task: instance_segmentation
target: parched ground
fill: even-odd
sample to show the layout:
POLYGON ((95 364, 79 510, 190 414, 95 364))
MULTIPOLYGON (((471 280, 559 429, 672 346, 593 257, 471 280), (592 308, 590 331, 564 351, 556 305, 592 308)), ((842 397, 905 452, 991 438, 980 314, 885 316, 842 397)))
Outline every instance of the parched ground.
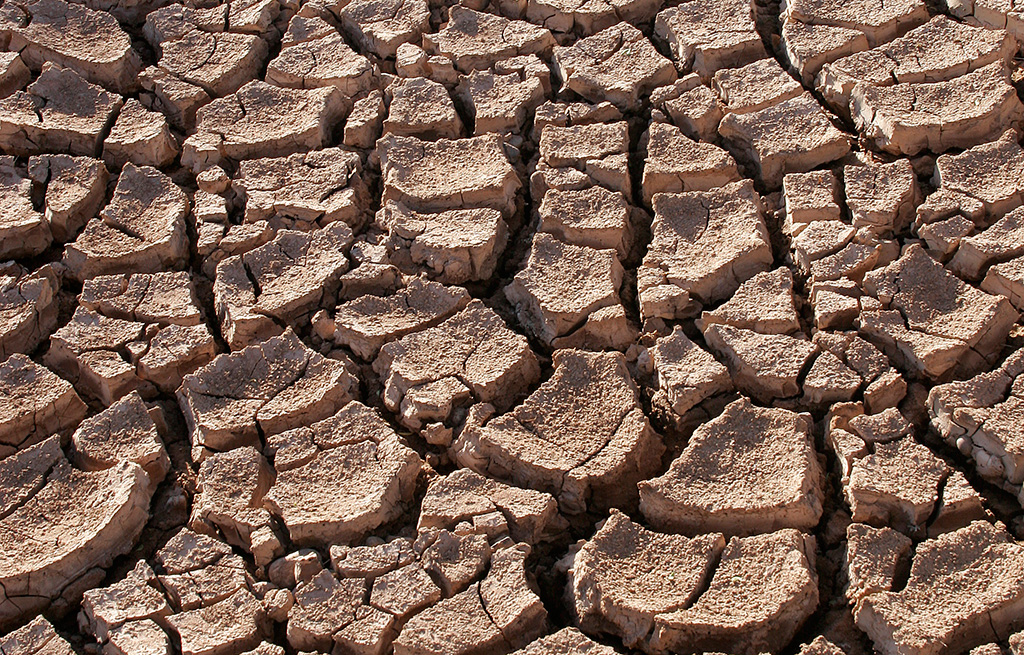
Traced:
POLYGON ((1011 0, 0 0, 0 655, 691 655, 1024 655, 1024 2, 1011 0))

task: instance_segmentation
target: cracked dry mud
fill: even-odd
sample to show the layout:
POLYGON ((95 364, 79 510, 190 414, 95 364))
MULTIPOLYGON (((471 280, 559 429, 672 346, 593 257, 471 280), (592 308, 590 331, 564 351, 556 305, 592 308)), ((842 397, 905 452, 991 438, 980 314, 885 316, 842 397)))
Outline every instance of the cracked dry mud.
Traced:
POLYGON ((763 655, 1024 655, 1024 2, 1005 0, 0 0, 0 655, 763 655))

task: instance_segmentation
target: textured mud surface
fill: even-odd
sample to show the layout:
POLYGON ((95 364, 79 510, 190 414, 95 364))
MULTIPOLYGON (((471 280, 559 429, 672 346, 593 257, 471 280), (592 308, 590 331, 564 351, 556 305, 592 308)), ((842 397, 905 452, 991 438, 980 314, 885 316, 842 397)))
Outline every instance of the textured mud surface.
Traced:
POLYGON ((0 655, 560 655, 577 654, 1024 655, 1024 74, 1024 4, 1016 0, 190 0, 0 0, 0 655))

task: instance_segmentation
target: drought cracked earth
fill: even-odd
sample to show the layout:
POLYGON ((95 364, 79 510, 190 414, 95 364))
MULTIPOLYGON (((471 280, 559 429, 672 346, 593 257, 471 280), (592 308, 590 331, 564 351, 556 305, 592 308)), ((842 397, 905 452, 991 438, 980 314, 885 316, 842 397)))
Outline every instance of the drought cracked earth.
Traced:
POLYGON ((1 0, 0 34, 0 655, 554 655, 582 654, 1024 655, 1024 78, 1024 3, 1010 0, 460 0, 1 0))

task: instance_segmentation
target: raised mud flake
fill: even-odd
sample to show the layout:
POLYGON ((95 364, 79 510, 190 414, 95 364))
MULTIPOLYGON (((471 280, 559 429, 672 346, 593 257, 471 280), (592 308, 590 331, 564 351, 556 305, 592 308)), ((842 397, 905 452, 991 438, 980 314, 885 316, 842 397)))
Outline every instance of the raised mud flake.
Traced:
POLYGON ((196 495, 192 506, 189 527, 199 533, 226 540, 230 544, 253 553, 259 566, 264 566, 284 550, 271 529, 271 515, 264 507, 264 498, 273 481, 273 471, 262 455, 254 447, 240 447, 225 452, 215 453, 204 460, 199 470, 196 495))
POLYGON ((748 537, 733 537, 726 546, 708 588, 692 607, 661 615, 656 620, 649 647, 654 652, 682 652, 723 651, 748 654, 779 650, 789 642, 818 606, 818 580, 815 571, 815 538, 791 528, 772 533, 748 537))
POLYGON ((431 483, 422 501, 417 526, 420 532, 432 528, 454 530, 462 521, 471 521, 475 524, 480 520, 491 518, 498 512, 507 524, 508 532, 514 541, 532 544, 551 538, 555 538, 563 525, 555 499, 550 494, 532 489, 515 487, 481 475, 469 469, 459 469, 431 483))
POLYGON ((1021 398, 1021 384, 1018 380, 1021 372, 1021 354, 1015 353, 993 371, 982 373, 969 380, 953 382, 934 387, 928 395, 928 410, 932 427, 949 444, 971 459, 977 472, 989 482, 999 485, 1020 496, 1020 484, 1024 481, 1024 439, 1020 427, 1024 404, 1021 398))
POLYGON ((273 514, 280 517, 294 543, 322 545, 353 542, 363 537, 370 531, 397 518, 412 497, 421 462, 416 453, 402 443, 390 426, 371 409, 357 402, 352 402, 328 419, 278 435, 275 440, 289 445, 300 440, 312 443, 311 457, 291 461, 286 465, 275 460, 278 475, 266 498, 266 504, 273 514), (348 471, 345 476, 337 476, 339 470, 348 471))
POLYGON ((655 89, 650 96, 652 105, 661 109, 684 134, 692 139, 710 143, 716 140, 719 123, 724 115, 725 109, 718 96, 711 88, 700 83, 699 76, 691 74, 677 80, 672 86, 655 89))
POLYGON ((782 22, 780 48, 782 58, 787 61, 791 69, 798 72, 805 86, 812 87, 821 68, 827 63, 870 48, 866 35, 861 31, 847 28, 823 25, 809 25, 787 17, 782 22))
POLYGON ((457 287, 446 287, 436 282, 425 281, 421 278, 414 278, 407 287, 390 296, 382 297, 366 295, 339 306, 334 315, 335 328, 333 338, 335 342, 347 346, 358 356, 366 360, 374 359, 381 346, 413 332, 417 332, 437 325, 465 307, 470 302, 470 296, 464 289, 457 287))
POLYGON ((503 654, 524 646, 543 634, 547 627, 547 612, 527 580, 524 562, 531 549, 525 545, 518 545, 497 551, 492 557, 491 567, 486 577, 455 596, 443 600, 414 617, 405 625, 394 644, 396 655, 440 655, 503 654))
POLYGON ((71 385, 45 368, 36 364, 22 354, 13 354, 0 364, 0 395, 3 399, 0 414, 0 458, 8 456, 19 450, 33 445, 54 434, 70 432, 86 416, 87 408, 71 385))
POLYGON ((260 443, 259 431, 268 436, 330 417, 353 397, 358 382, 343 362, 327 358, 306 348, 290 329, 283 334, 233 353, 220 355, 209 364, 185 378, 176 395, 189 427, 193 449, 223 450, 260 443))
POLYGON ((112 318, 165 325, 175 324, 185 326, 199 325, 202 317, 198 299, 191 280, 185 271, 176 272, 142 273, 122 275, 97 276, 85 282, 78 302, 84 307, 112 318))
POLYGON ((727 368, 716 360, 712 355, 695 344, 688 338, 680 326, 676 326, 670 335, 659 338, 649 352, 658 380, 658 390, 654 398, 663 393, 671 408, 677 415, 682 416, 698 404, 711 396, 731 390, 733 386, 727 368))
POLYGON ((0 259, 18 259, 38 255, 47 249, 53 241, 53 235, 44 215, 34 209, 32 198, 32 183, 17 170, 14 157, 4 156, 0 158, 0 228, 0 259))
POLYGON ((632 197, 632 185, 628 168, 629 152, 629 136, 627 123, 623 120, 612 123, 595 123, 585 122, 571 125, 545 124, 541 130, 539 142, 540 161, 530 181, 532 197, 542 198, 548 188, 557 188, 563 190, 581 189, 593 186, 600 186, 619 191, 627 197, 632 197))
POLYGON ((910 224, 917 204, 920 200, 920 193, 915 174, 909 160, 901 159, 889 164, 870 162, 863 166, 844 166, 844 176, 846 200, 852 216, 852 227, 857 228, 867 228, 878 234, 899 233, 910 224))
POLYGON ((175 80, 182 89, 177 94, 202 93, 215 97, 233 93, 248 81, 256 77, 268 54, 268 47, 265 40, 254 34, 242 34, 235 31, 224 31, 230 27, 226 15, 230 10, 228 3, 204 9, 172 4, 147 14, 144 30, 145 37, 158 56, 157 68, 175 80))
POLYGON ((114 120, 123 103, 122 98, 86 81, 72 70, 47 63, 39 77, 23 91, 19 91, 0 101, 0 145, 6 153, 22 156, 52 152, 78 155, 99 156, 102 145, 102 138, 114 120))
POLYGON ((52 625, 43 616, 39 616, 17 630, 12 631, 0 640, 0 651, 6 655, 73 655, 74 651, 71 646, 64 638, 57 634, 52 625))
POLYGON ((781 267, 776 269, 759 273, 742 283, 728 301, 711 311, 703 312, 697 326, 705 330, 709 325, 722 324, 755 331, 764 334, 791 334, 800 331, 799 315, 793 288, 793 273, 787 268, 781 267))
POLYGON ((641 96, 657 87, 672 83, 676 78, 676 71, 671 61, 662 56, 639 30, 628 23, 620 23, 580 40, 570 46, 556 48, 553 55, 555 69, 562 81, 562 91, 571 91, 592 102, 609 101, 619 109, 625 111, 638 108, 641 96))
POLYGON ((100 275, 116 273, 152 273, 166 269, 183 267, 189 250, 185 221, 191 207, 187 196, 168 176, 149 166, 139 167, 127 162, 122 170, 111 201, 98 217, 90 220, 76 240, 65 247, 64 260, 73 278, 84 280, 100 275))
POLYGON ((978 218, 977 213, 983 213, 986 220, 997 219, 1024 203, 1024 151, 1018 143, 1016 132, 1009 129, 996 140, 971 147, 960 154, 945 154, 937 157, 932 182, 939 190, 929 197, 923 210, 930 205, 936 207, 930 215, 924 215, 922 211, 918 211, 918 219, 929 222, 945 218, 950 214, 961 214, 973 220, 978 218), (980 202, 981 212, 977 212, 975 208, 980 202), (948 202, 949 210, 943 209, 948 202))
POLYGON ((566 655, 570 654, 587 655, 613 655, 617 652, 610 647, 605 646, 591 640, 577 629, 571 626, 562 629, 548 636, 538 639, 523 649, 515 651, 514 655, 566 655))
POLYGON ((30 353, 55 330, 57 323, 57 294, 60 288, 60 282, 50 268, 45 267, 31 274, 19 267, 0 275, 0 359, 5 359, 13 353, 30 353))
POLYGON ((591 35, 622 22, 635 24, 647 22, 653 18, 658 9, 658 4, 649 0, 587 0, 580 2, 573 0, 529 0, 526 4, 525 16, 529 21, 561 34, 591 35))
POLYGON ((510 330, 498 315, 475 299, 464 309, 436 327, 411 334, 383 346, 373 366, 384 382, 383 401, 388 409, 399 413, 399 421, 412 429, 421 429, 425 424, 439 422, 451 425, 457 418, 459 407, 475 402, 490 403, 504 409, 540 377, 539 365, 525 338, 510 330))
POLYGON ((878 344, 893 360, 914 371, 933 379, 940 378, 948 372, 975 373, 992 361, 1001 349, 1008 331, 1017 318, 1017 313, 1005 298, 990 295, 965 284, 928 256, 919 245, 912 245, 900 259, 866 276, 864 288, 889 311, 866 311, 861 313, 861 332, 878 344), (941 345, 941 352, 934 352, 941 345))
POLYGON ((783 70, 776 60, 769 57, 738 68, 724 69, 717 71, 712 80, 712 85, 724 105, 726 112, 737 114, 750 113, 801 95, 803 91, 800 83, 783 70))
POLYGON ((241 162, 237 173, 231 183, 231 188, 244 202, 244 222, 251 223, 266 220, 274 227, 308 231, 339 220, 357 229, 366 221, 370 203, 369 192, 363 179, 363 166, 357 153, 339 148, 326 148, 305 153, 297 153, 286 157, 254 159, 241 162))
POLYGON ((903 36, 869 51, 852 54, 825 65, 817 80, 818 88, 833 107, 843 114, 848 111, 850 94, 855 84, 861 82, 878 86, 888 86, 899 83, 937 82, 949 80, 997 61, 1008 62, 1014 48, 1013 39, 1001 30, 994 31, 955 21, 940 15, 903 36))
POLYGON ((413 211, 432 212, 455 209, 492 208, 509 217, 514 212, 515 198, 521 183, 504 150, 504 140, 500 135, 490 134, 472 138, 455 140, 442 139, 435 142, 422 141, 416 138, 388 135, 378 141, 377 152, 380 158, 382 179, 384 187, 382 203, 393 201, 401 203, 413 211))
POLYGON ((949 650, 964 651, 978 645, 1004 639, 1020 626, 1021 608, 1024 602, 1024 550, 1019 544, 1011 542, 1005 531, 984 522, 976 522, 962 529, 919 544, 916 550, 907 584, 899 592, 885 591, 865 596, 856 614, 857 625, 868 634, 877 650, 888 655, 911 653, 933 655, 949 650))
POLYGON ((103 162, 89 157, 74 157, 67 155, 42 155, 29 158, 28 166, 29 177, 37 184, 45 186, 44 213, 54 240, 63 243, 74 238, 89 219, 97 214, 105 201, 109 174, 103 162))
POLYGON ((614 249, 620 260, 626 260, 633 252, 633 222, 634 210, 622 194, 599 186, 583 189, 564 190, 550 189, 545 193, 538 209, 539 220, 537 231, 552 234, 561 241, 597 249, 614 249))
POLYGON ((880 0, 857 0, 853 3, 843 3, 832 0, 796 0, 787 3, 786 17, 810 25, 837 27, 862 32, 871 47, 876 47, 891 40, 928 21, 929 14, 924 2, 920 0, 899 0, 895 2, 884 2, 880 0))
POLYGON ((72 468, 59 448, 59 439, 55 437, 0 461, 0 478, 29 483, 10 487, 23 491, 4 504, 0 527, 0 578, 3 591, 0 595, 0 626, 7 628, 55 603, 65 606, 77 602, 83 583, 89 586, 99 582, 113 559, 130 551, 149 517, 150 486, 147 474, 136 463, 124 462, 103 471, 85 472, 72 468), (46 462, 42 468, 31 464, 41 460, 46 462))
POLYGON ((427 53, 443 55, 451 59, 458 70, 465 73, 475 70, 488 69, 497 62, 514 56, 531 54, 544 55, 550 53, 554 45, 554 38, 548 30, 525 22, 479 12, 457 5, 449 13, 449 21, 439 32, 422 36, 427 53))
POLYGON ((743 281, 771 267, 772 258, 768 232, 762 215, 763 205, 750 180, 709 191, 658 195, 654 198, 653 239, 637 276, 642 317, 681 318, 693 312, 692 301, 711 303, 731 296, 743 281))
POLYGON ((170 461, 163 443, 147 407, 138 394, 133 392, 127 395, 100 413, 82 422, 72 437, 74 460, 79 467, 87 471, 102 470, 126 461, 133 462, 143 468, 148 475, 152 491, 164 479, 170 467, 170 461))
POLYGON ((453 448, 459 464, 511 480, 517 484, 552 493, 558 500, 563 512, 575 513, 635 503, 635 482, 650 476, 657 468, 664 449, 660 438, 651 428, 639 405, 638 389, 630 376, 621 352, 593 353, 576 350, 558 350, 553 357, 555 369, 553 376, 518 406, 503 415, 490 417, 491 409, 484 407, 471 411, 467 424, 453 448))
POLYGON ((949 81, 930 83, 906 83, 883 87, 862 83, 855 85, 851 93, 850 110, 858 130, 879 149, 894 154, 916 155, 924 150, 941 153, 952 148, 964 148, 996 138, 1022 116, 1024 109, 1009 81, 1009 70, 1003 62, 995 62, 949 81))
POLYGON ((1024 253, 1024 207, 1018 207, 986 229, 977 234, 961 239, 958 250, 949 264, 950 271, 969 280, 976 280, 982 278, 988 268, 994 264, 1015 259, 1024 253))
POLYGON ((378 213, 376 221, 388 230, 387 248, 389 260, 404 272, 412 274, 422 273, 445 284, 460 284, 488 279, 494 272, 508 239, 508 227, 500 211, 490 208, 454 209, 432 213, 420 213, 410 210, 400 203, 389 201, 378 213))
POLYGON ((296 649, 326 651, 331 649, 334 634, 347 625, 355 621, 357 609, 362 605, 365 583, 363 579, 344 579, 339 581, 329 571, 324 570, 307 582, 302 583, 295 589, 295 603, 288 613, 287 636, 289 645, 296 649))
POLYGON ((342 36, 336 32, 329 35, 296 44, 283 49, 279 55, 268 64, 266 78, 268 82, 284 87, 307 89, 332 86, 337 88, 347 97, 353 97, 372 88, 375 81, 374 69, 369 60, 349 47, 342 36))
POLYGON ((422 77, 407 78, 399 78, 386 88, 386 94, 389 99, 387 116, 382 125, 383 133, 427 139, 457 139, 463 135, 463 124, 446 87, 435 81, 422 77))
POLYGON ((116 167, 120 167, 129 161, 137 165, 147 165, 157 167, 163 167, 173 162, 180 152, 179 145, 171 134, 166 119, 161 113, 147 110, 136 99, 129 99, 123 107, 109 134, 104 141, 103 154, 104 160, 116 167))
POLYGON ((127 574, 123 579, 108 586, 91 589, 83 593, 82 610, 80 615, 82 630, 90 633, 102 642, 106 641, 124 625, 132 622, 162 619, 170 614, 172 610, 163 594, 156 588, 157 576, 144 560, 140 560, 127 574))
POLYGON ((787 228, 792 231, 793 237, 798 236, 804 225, 817 221, 839 221, 842 217, 838 201, 840 190, 835 174, 830 171, 812 171, 805 173, 787 173, 783 179, 783 192, 786 214, 787 228))
POLYGON ((591 314, 603 308, 622 306, 618 295, 624 274, 622 266, 614 251, 566 244, 545 233, 538 233, 533 237, 529 257, 524 266, 504 290, 505 295, 514 306, 517 315, 528 330, 539 339, 549 344, 584 326, 591 314), (568 297, 563 291, 570 288, 577 290, 568 297))
POLYGON ((764 409, 753 406, 749 400, 741 399, 730 404, 722 415, 698 428, 680 457, 675 460, 666 475, 639 483, 641 510, 655 528, 696 535, 706 530, 718 530, 730 535, 756 534, 788 527, 810 530, 817 524, 822 512, 823 480, 807 416, 781 409, 764 409))
POLYGON ((521 72, 516 71, 500 75, 489 71, 474 71, 467 75, 461 76, 456 92, 466 108, 473 123, 473 134, 478 135, 491 132, 500 133, 521 133, 528 118, 545 99, 544 83, 541 78, 525 70, 521 72))
POLYGON ((240 255, 228 259, 218 265, 214 291, 215 306, 224 336, 233 350, 245 347, 267 334, 275 332, 280 324, 295 326, 308 320, 316 310, 335 305, 341 276, 350 266, 344 251, 352 244, 352 231, 346 224, 339 222, 309 233, 282 229, 272 241, 240 255))
POLYGON ((695 191, 707 191, 741 180, 736 162, 728 152, 714 144, 695 141, 683 134, 681 130, 667 123, 651 123, 648 131, 647 154, 645 161, 642 182, 644 201, 649 207, 655 193, 677 193, 695 191))
POLYGON ((347 33, 351 35, 361 50, 372 52, 382 59, 395 57, 399 46, 404 43, 415 42, 422 33, 430 31, 429 19, 430 15, 428 4, 425 0, 357 0, 346 5, 337 13, 347 33))
POLYGON ((697 72, 703 79, 709 79, 718 69, 739 67, 765 57, 766 52, 756 28, 754 17, 754 4, 748 0, 698 0, 660 11, 655 21, 654 34, 669 46, 679 70, 697 72))
POLYGON ((32 79, 32 74, 18 53, 14 52, 5 52, 0 55, 0 98, 6 97, 19 90, 23 89, 32 79))
POLYGON ((256 647, 260 644, 262 633, 267 631, 265 614, 261 604, 247 588, 241 588, 230 597, 214 604, 168 616, 167 623, 180 640, 182 655, 235 655, 256 647))
POLYGON ((833 332, 817 331, 812 341, 822 352, 815 364, 827 360, 826 353, 832 355, 838 371, 855 373, 860 380, 849 396, 833 381, 842 376, 834 376, 834 372, 818 381, 809 372, 803 383, 805 399, 813 404, 822 404, 850 400, 858 390, 862 390, 867 412, 876 413, 898 405, 905 395, 907 386, 900 373, 891 367, 887 358, 880 350, 853 332, 833 332))
POLYGON ((185 141, 181 163, 197 173, 226 159, 240 160, 264 157, 280 157, 325 147, 335 124, 350 108, 350 102, 338 88, 328 87, 308 90, 279 88, 257 80, 248 83, 232 95, 217 99, 198 111, 196 132, 185 141))
POLYGON ((809 92, 760 110, 746 114, 726 114, 719 127, 719 132, 741 160, 752 164, 766 186, 773 189, 781 186, 786 173, 806 172, 824 164, 841 158, 850 151, 850 138, 834 126, 820 106, 809 92))
POLYGON ((721 533, 702 534, 692 538, 649 531, 613 509, 611 515, 597 532, 574 556, 569 579, 569 589, 574 601, 573 611, 582 630, 593 635, 609 633, 620 637, 628 648, 643 648, 659 615, 690 607, 706 587, 714 566, 727 543, 721 533))
POLYGON ((8 33, 10 40, 6 48, 18 53, 26 65, 34 71, 40 71, 46 62, 73 69, 89 81, 121 94, 126 94, 136 90, 141 64, 138 54, 133 50, 129 35, 122 30, 116 19, 106 12, 98 11, 78 3, 68 3, 61 0, 30 0, 7 5, 0 15, 0 29, 8 33))
POLYGON ((892 591, 901 568, 908 564, 912 543, 908 537, 888 527, 876 528, 860 523, 851 523, 846 529, 847 545, 844 561, 848 580, 845 595, 855 605, 865 596, 879 592, 892 591))

